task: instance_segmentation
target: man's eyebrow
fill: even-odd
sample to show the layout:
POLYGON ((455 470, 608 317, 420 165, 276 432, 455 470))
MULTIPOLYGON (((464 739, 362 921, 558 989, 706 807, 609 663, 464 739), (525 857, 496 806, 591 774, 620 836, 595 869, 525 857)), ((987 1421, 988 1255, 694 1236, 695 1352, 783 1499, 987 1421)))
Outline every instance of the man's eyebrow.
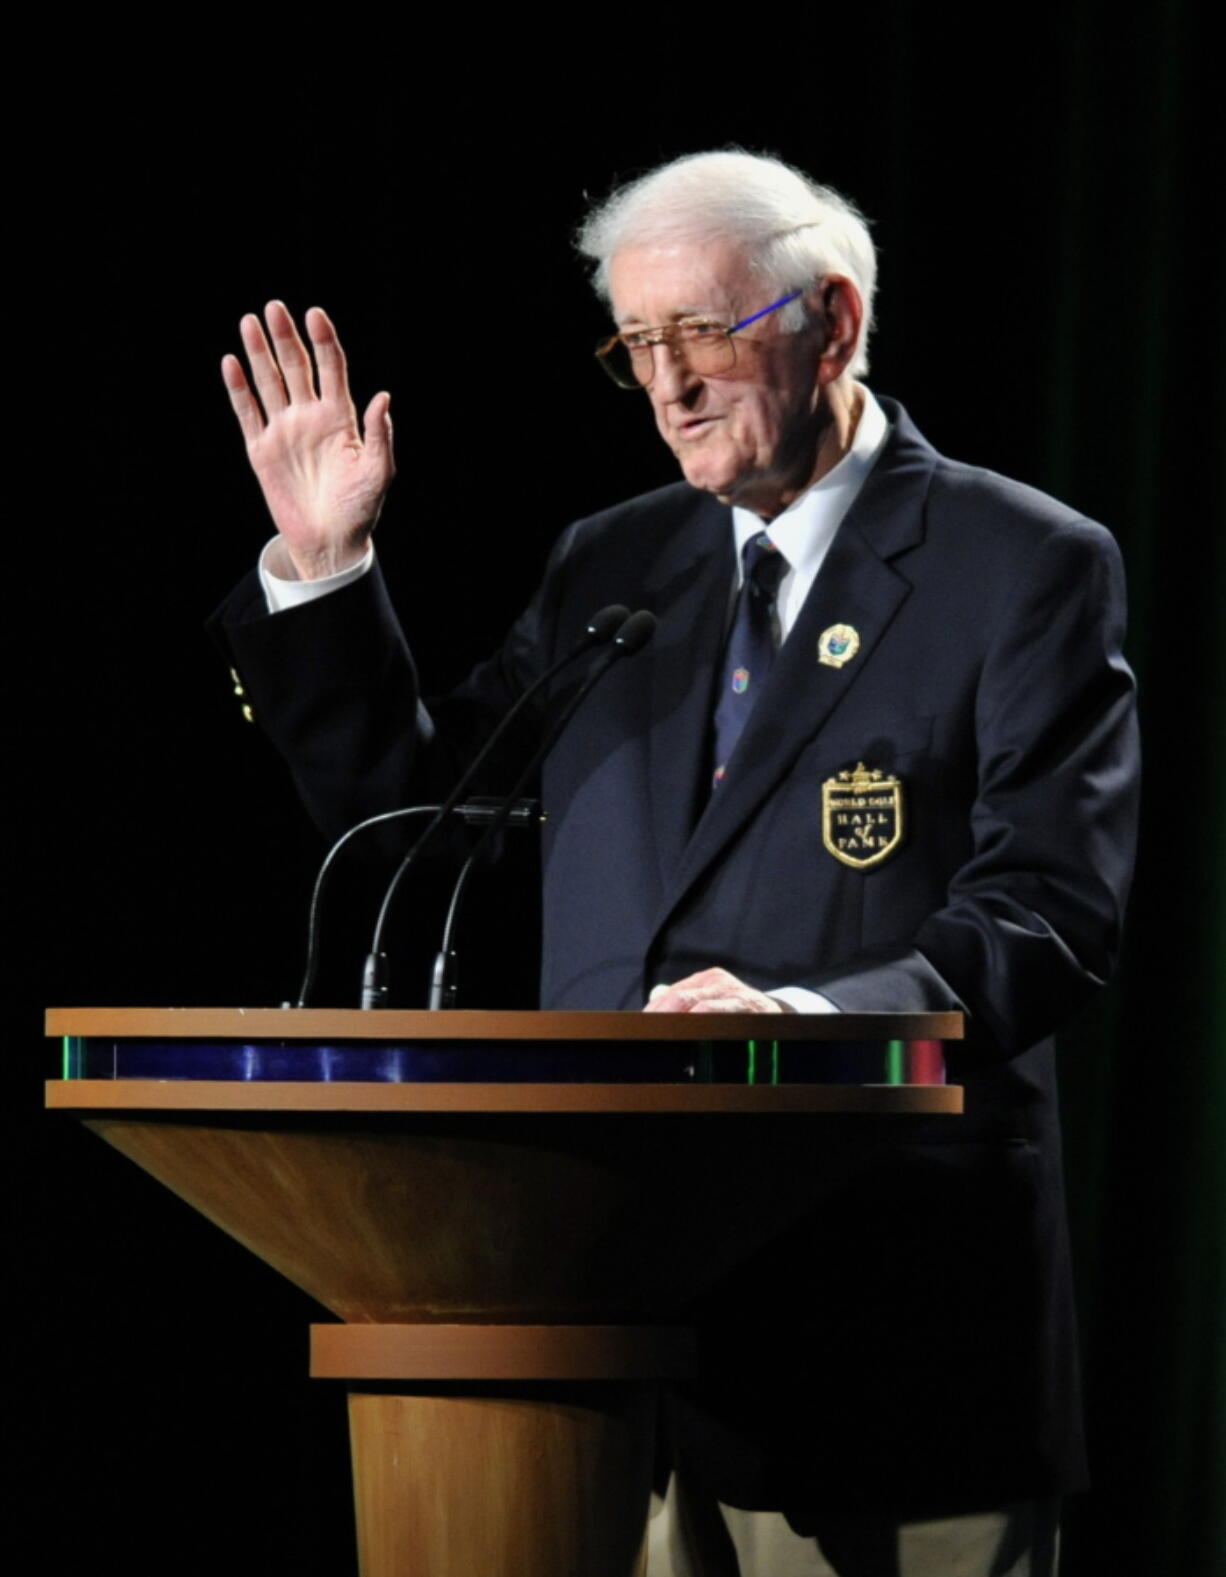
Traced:
MULTIPOLYGON (((665 320, 669 323, 674 323, 689 319, 697 319, 717 321, 728 314, 708 306, 696 307, 680 307, 665 320)), ((647 324, 634 313, 615 319, 621 328, 632 324, 644 327, 658 326, 647 324)))

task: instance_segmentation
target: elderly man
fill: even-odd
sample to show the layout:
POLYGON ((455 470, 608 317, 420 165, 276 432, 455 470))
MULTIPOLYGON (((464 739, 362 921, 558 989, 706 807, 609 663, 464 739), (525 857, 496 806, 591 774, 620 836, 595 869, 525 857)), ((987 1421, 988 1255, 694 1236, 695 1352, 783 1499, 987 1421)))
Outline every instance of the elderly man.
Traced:
POLYGON ((369 544, 392 471, 389 396, 375 396, 359 433, 336 332, 317 308, 305 319, 315 366, 282 305, 241 325, 250 373, 228 356, 223 374, 279 535, 222 613, 222 625, 264 725, 290 762, 312 811, 329 827, 394 804, 448 749, 461 756, 608 601, 652 609, 661 621, 650 657, 612 671, 599 704, 577 714, 545 762, 543 1007, 667 1011, 966 1010, 972 1033, 950 1062, 966 1091, 966 1118, 955 1127, 839 1136, 819 1158, 826 1207, 785 1230, 750 1272, 714 1286, 701 1314, 776 1349, 792 1339, 804 1382, 762 1387, 733 1380, 680 1397, 674 1410, 678 1570, 763 1573, 1046 1572, 1054 1569, 1054 1503, 1083 1477, 1051 1033, 1110 972, 1132 859, 1137 758, 1131 677, 1122 659, 1123 591, 1118 553, 1106 532, 1035 490, 939 457, 898 407, 864 385, 876 262, 864 221, 840 196, 774 160, 717 152, 675 161, 614 194, 580 234, 617 327, 597 355, 617 383, 644 393, 686 480, 576 523, 559 539, 537 595, 496 655, 428 714, 369 544), (883 788, 877 816, 839 820, 837 789, 883 788), (793 1336, 754 1326, 782 1298, 793 1336))

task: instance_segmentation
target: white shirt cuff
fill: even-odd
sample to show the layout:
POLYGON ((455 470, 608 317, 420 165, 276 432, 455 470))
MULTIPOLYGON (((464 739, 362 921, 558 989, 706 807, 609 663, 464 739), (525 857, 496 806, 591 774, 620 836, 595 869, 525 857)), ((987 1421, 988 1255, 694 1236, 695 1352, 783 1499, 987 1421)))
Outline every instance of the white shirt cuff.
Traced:
POLYGON ((786 987, 767 993, 772 997, 784 1003, 799 1013, 822 1014, 840 1013, 842 1009, 818 992, 798 987, 786 987))
POLYGON ((302 580, 297 577, 280 536, 273 538, 262 551, 258 566, 259 578, 270 613, 277 613, 324 597, 356 581, 369 572, 374 562, 373 542, 369 542, 364 557, 356 564, 334 574, 314 580, 302 580))

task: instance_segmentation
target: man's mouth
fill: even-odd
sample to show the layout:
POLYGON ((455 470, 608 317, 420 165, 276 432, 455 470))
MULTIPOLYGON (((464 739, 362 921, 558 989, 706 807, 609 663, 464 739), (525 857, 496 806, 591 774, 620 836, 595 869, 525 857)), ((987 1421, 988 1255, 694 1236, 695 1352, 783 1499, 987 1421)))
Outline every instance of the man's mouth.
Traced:
POLYGON ((678 440, 695 439, 703 435, 718 418, 714 415, 699 416, 689 417, 678 423, 674 431, 678 440))

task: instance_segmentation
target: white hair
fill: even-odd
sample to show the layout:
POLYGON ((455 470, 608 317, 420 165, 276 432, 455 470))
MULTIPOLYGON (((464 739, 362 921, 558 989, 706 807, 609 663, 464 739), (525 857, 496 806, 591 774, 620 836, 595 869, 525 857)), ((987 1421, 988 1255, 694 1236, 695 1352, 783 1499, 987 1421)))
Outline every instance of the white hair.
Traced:
MULTIPOLYGON (((590 212, 575 236, 579 251, 595 263, 593 285, 606 303, 611 300, 609 273, 613 256, 630 246, 729 239, 743 246, 750 268, 764 279, 772 293, 811 289, 822 276, 833 272, 849 277, 862 299, 863 317, 859 340, 848 374, 859 377, 868 371, 867 345, 872 323, 877 258, 865 219, 848 199, 778 160, 732 149, 685 155, 620 187, 590 212)), ((798 299, 780 312, 780 328, 797 332, 807 322, 804 304, 798 299)))

